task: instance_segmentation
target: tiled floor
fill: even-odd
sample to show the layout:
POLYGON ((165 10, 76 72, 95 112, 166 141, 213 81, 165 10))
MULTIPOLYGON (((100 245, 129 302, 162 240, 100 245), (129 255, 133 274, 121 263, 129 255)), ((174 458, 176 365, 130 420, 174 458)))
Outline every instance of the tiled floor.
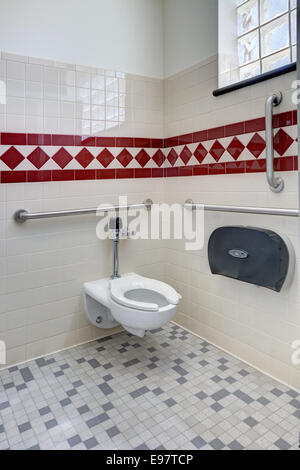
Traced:
POLYGON ((163 329, 147 334, 143 340, 124 333, 59 353, 0 372, 0 449, 181 449, 297 449, 299 444, 300 420, 300 395, 219 350, 175 325, 170 324, 163 329))

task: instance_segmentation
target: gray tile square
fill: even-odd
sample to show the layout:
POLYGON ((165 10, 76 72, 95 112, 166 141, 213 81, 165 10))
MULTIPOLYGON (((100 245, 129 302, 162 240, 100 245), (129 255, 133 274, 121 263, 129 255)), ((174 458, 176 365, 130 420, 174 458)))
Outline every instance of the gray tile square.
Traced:
POLYGON ((225 445, 220 439, 217 438, 215 439, 214 440, 210 442, 210 446, 214 449, 216 450, 220 450, 224 449, 225 445))
POLYGON ((198 436, 198 437, 195 438, 191 441, 192 443, 196 448, 196 449, 200 449, 206 445, 207 444, 202 438, 198 436))
POLYGON ((90 450, 97 446, 98 444, 97 440, 93 437, 94 438, 86 439, 88 440, 84 441, 84 445, 85 445, 87 450, 90 450))
POLYGON ((86 423, 89 428, 92 428, 108 420, 109 418, 110 417, 106 414, 108 413, 103 413, 95 417, 88 420, 87 423, 86 423))
POLYGON ((57 426, 58 424, 56 420, 57 419, 53 419, 48 421, 45 423, 45 425, 47 429, 48 430, 49 430, 57 426))
POLYGON ((111 387, 105 382, 97 386, 99 387, 99 388, 105 396, 107 396, 113 393, 113 391, 111 387))
POLYGON ((119 434, 120 434, 120 432, 117 426, 112 426, 114 427, 110 428, 107 430, 106 431, 109 437, 112 438, 119 434))
POLYGON ((82 441, 79 435, 77 435, 73 436, 74 437, 68 439, 68 444, 69 442, 70 447, 73 447, 81 443, 82 441))
POLYGON ((47 406, 45 407, 40 409, 39 412, 40 415, 43 416, 48 414, 51 413, 51 409, 47 406))
POLYGON ((30 423, 31 422, 27 422, 25 423, 24 423, 18 426, 20 433, 26 432, 27 431, 31 429, 32 429, 32 427, 30 423))
POLYGON ((280 439, 275 442, 275 446, 279 448, 277 449, 283 450, 287 450, 291 449, 291 445, 285 441, 286 440, 280 438, 280 439))
POLYGON ((78 411, 80 415, 82 415, 90 411, 90 408, 86 405, 84 405, 80 407, 76 410, 78 411))
POLYGON ((231 442, 228 446, 231 450, 239 451, 244 450, 244 447, 237 441, 235 440, 231 442))
POLYGON ((177 404, 175 400, 172 398, 170 398, 164 401, 164 402, 169 408, 172 407, 177 404))
POLYGON ((250 427, 252 428, 256 426, 258 423, 254 418, 250 417, 249 417, 245 419, 244 422, 245 423, 250 427))

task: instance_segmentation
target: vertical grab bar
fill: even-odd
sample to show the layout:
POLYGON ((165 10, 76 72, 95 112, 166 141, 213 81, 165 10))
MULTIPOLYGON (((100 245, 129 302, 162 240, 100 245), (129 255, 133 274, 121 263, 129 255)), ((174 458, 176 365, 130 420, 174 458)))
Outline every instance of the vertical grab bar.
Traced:
POLYGON ((271 96, 267 99, 266 104, 266 172, 267 180, 271 190, 276 193, 281 192, 284 188, 284 182, 281 177, 275 176, 274 171, 274 143, 273 120, 273 107, 278 106, 282 101, 282 92, 276 92, 271 96))

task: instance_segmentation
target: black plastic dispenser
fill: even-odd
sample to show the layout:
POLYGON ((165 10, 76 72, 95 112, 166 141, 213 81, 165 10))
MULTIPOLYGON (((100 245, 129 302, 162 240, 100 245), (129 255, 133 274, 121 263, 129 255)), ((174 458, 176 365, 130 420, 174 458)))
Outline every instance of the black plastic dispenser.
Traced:
POLYGON ((211 235, 208 246, 208 254, 210 267, 212 273, 260 286, 279 292, 292 280, 294 272, 295 257, 293 248, 289 240, 270 230, 249 227, 237 226, 217 228, 211 235))

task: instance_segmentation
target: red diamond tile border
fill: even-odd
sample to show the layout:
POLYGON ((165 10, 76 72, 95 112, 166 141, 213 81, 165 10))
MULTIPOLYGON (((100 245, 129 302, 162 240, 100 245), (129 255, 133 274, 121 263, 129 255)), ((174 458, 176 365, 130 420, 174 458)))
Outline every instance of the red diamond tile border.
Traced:
POLYGON ((6 166, 13 170, 21 163, 24 159, 23 155, 14 147, 10 147, 0 158, 1 161, 5 163, 6 166))
POLYGON ((63 169, 72 161, 72 157, 63 147, 59 149, 52 158, 53 161, 62 169, 63 169))
POLYGON ((132 155, 130 153, 127 149, 123 149, 119 155, 118 154, 117 159, 121 164, 125 169, 133 159, 132 155))
POLYGON ((238 160, 238 159, 245 148, 245 147, 240 141, 237 137, 234 137, 227 149, 227 150, 234 159, 234 160, 238 160))
POLYGON ((275 134, 274 143, 274 148, 279 155, 283 156, 286 151, 287 151, 294 141, 283 129, 280 129, 276 135, 275 134))
POLYGON ((176 162, 178 159, 178 155, 176 151, 175 151, 173 147, 168 154, 167 159, 172 166, 174 166, 176 162))
POLYGON ((163 152, 159 149, 153 156, 152 159, 159 168, 163 165, 166 159, 166 158, 163 152))
POLYGON ((114 159, 114 157, 111 153, 106 147, 97 157, 97 160, 102 164, 104 168, 106 168, 111 164, 114 159))
POLYGON ((224 153, 225 152, 225 148, 223 146, 219 141, 220 140, 216 140, 212 146, 209 152, 216 162, 218 162, 224 153))
POLYGON ((40 170, 50 158, 49 157, 40 147, 38 147, 26 158, 39 170, 40 170))
POLYGON ((180 154, 180 157, 184 164, 187 165, 187 164, 190 160, 193 154, 187 146, 186 145, 180 154))
POLYGON ((207 156, 208 152, 202 144, 200 143, 194 153, 194 155, 200 164, 202 163, 206 156, 207 156))
MULTIPOLYGON (((263 154, 266 146, 265 139, 265 118, 259 118, 254 120, 236 123, 164 139, 124 137, 103 137, 68 135, 5 133, 0 133, 0 183, 57 181, 129 178, 147 178, 239 174, 265 171, 265 160, 263 154), (72 170, 69 165, 72 161, 76 163, 72 170), (211 163, 213 157, 215 163, 211 163), (134 159, 134 165, 130 164, 134 159)), ((275 130, 274 141, 274 148, 280 158, 275 158, 276 171, 293 171, 298 169, 297 151, 294 144, 296 140, 297 111, 291 111, 274 116, 273 122, 275 130)))
POLYGON ((266 148, 266 144, 265 140, 258 134, 256 132, 250 141, 247 146, 247 148, 255 158, 258 158, 265 149, 266 148))
POLYGON ((94 156, 85 148, 81 150, 76 157, 76 159, 81 166, 85 169, 94 159, 94 156))
POLYGON ((136 160, 143 169, 150 160, 150 158, 147 152, 143 149, 137 154, 136 159, 136 160))

